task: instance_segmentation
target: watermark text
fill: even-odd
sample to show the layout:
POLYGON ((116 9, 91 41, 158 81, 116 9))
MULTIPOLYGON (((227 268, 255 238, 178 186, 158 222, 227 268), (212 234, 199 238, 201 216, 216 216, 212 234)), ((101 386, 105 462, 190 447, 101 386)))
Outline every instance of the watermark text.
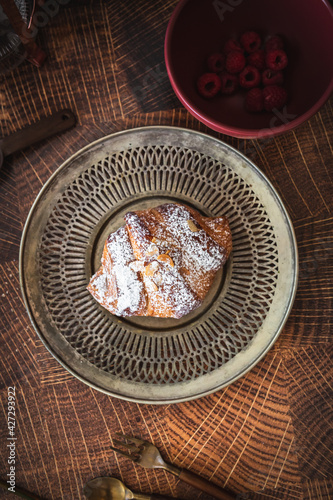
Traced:
POLYGON ((7 474, 7 482, 9 485, 8 490, 15 493, 16 477, 16 439, 17 441, 16 432, 16 394, 15 387, 8 387, 8 410, 7 417, 8 429, 8 433, 7 442, 8 455, 7 463, 8 461, 9 470, 7 474))

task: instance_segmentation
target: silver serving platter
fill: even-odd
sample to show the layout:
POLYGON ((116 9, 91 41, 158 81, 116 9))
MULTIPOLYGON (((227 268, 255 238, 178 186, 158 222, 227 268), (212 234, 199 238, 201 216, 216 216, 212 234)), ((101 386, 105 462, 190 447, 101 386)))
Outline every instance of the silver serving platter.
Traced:
POLYGON ((185 401, 204 396, 232 383, 252 368, 274 344, 286 321, 295 297, 298 272, 297 248, 292 224, 278 195, 268 180, 252 162, 236 150, 213 137, 186 129, 156 126, 128 130, 105 137, 87 146, 68 159, 45 184, 34 203, 25 224, 20 250, 20 279, 25 304, 33 326, 49 351, 71 373, 88 385, 110 395, 135 402, 161 404, 185 401), (146 208, 173 201, 189 205, 209 216, 227 215, 233 238, 233 252, 223 270, 218 274, 210 291, 201 307, 180 320, 151 318, 121 318, 113 316, 96 302, 86 289, 89 279, 98 269, 104 243, 109 233, 124 224, 123 215, 130 210, 146 208))

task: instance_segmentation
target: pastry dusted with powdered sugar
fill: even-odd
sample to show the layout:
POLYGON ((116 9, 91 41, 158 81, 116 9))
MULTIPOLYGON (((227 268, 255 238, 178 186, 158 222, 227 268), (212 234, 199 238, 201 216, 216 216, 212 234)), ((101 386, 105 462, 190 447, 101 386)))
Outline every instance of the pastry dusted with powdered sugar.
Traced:
POLYGON ((156 207, 144 210, 128 212, 124 217, 126 225, 109 235, 104 247, 100 268, 90 281, 88 289, 97 301, 114 315, 121 316, 148 316, 166 318, 181 318, 201 305, 214 279, 216 272, 226 263, 232 248, 231 232, 226 217, 209 218, 201 216, 197 211, 187 206, 175 203, 167 203, 156 207))

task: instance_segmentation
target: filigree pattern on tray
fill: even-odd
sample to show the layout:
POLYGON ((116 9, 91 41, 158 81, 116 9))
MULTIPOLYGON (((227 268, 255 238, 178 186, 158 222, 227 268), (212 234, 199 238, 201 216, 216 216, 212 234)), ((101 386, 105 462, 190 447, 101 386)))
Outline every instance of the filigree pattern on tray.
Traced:
POLYGON ((54 205, 43 235, 39 251, 39 265, 43 294, 48 314, 60 332, 77 352, 95 366, 115 376, 137 382, 153 384, 169 384, 193 379, 219 368, 248 346, 265 318, 274 296, 279 267, 276 237, 269 217, 251 187, 232 169, 211 157, 186 148, 166 146, 144 146, 111 154, 88 168, 74 179, 54 205), (233 237, 233 253, 229 278, 221 289, 210 314, 205 314, 183 329, 167 328, 164 334, 155 335, 147 330, 139 331, 129 323, 117 321, 99 306, 87 291, 86 259, 94 228, 119 204, 139 194, 148 195, 169 193, 175 200, 179 196, 202 207, 214 216, 228 215, 233 237))

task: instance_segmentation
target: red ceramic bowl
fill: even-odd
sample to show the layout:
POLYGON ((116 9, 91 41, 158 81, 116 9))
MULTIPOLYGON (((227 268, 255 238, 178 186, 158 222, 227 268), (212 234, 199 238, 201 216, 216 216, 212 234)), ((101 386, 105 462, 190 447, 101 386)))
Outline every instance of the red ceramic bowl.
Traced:
POLYGON ((292 129, 310 118, 327 100, 333 89, 333 9, 326 0, 232 0, 180 0, 173 13, 167 28, 165 43, 165 58, 167 70, 173 89, 180 100, 192 115, 212 129, 235 137, 252 138, 276 135, 292 129), (244 107, 244 93, 240 91, 231 96, 220 95, 210 100, 203 99, 196 90, 196 81, 201 74, 207 71, 205 64, 208 55, 222 49, 224 42, 229 38, 234 36, 238 37, 246 30, 256 30, 263 38, 272 34, 281 34, 286 42, 286 49, 289 59, 289 64, 285 71, 285 84, 289 97, 286 107, 280 115, 264 112, 256 114, 247 112, 244 107))

